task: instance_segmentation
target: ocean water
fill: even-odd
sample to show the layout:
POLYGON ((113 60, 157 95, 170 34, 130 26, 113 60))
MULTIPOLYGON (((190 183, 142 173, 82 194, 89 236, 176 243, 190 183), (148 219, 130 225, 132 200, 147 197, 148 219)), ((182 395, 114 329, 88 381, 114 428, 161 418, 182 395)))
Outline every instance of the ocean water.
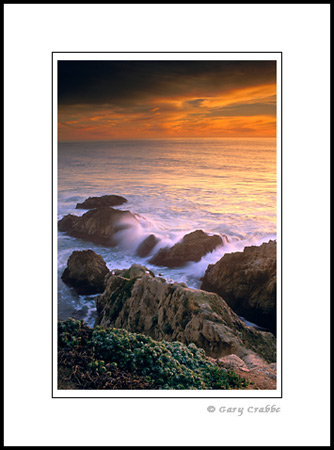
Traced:
POLYGON ((110 269, 128 268, 133 263, 142 264, 168 280, 185 282, 189 287, 198 288, 208 265, 217 262, 224 254, 242 250, 246 246, 260 244, 276 238, 276 138, 221 138, 217 139, 189 139, 58 143, 58 219, 69 213, 80 216, 87 211, 75 209, 76 204, 91 196, 118 194, 124 196, 129 202, 116 208, 132 211, 140 221, 137 229, 121 236, 118 247, 108 248, 68 236, 62 232, 58 232, 58 317, 63 320, 68 317, 83 318, 92 326, 95 319, 95 296, 78 296, 74 290, 63 283, 60 277, 73 250, 91 249, 102 256, 110 269), (152 255, 146 258, 135 257, 135 249, 151 232, 162 239, 154 251, 164 246, 171 246, 186 234, 200 228, 210 234, 221 234, 224 238, 224 245, 203 257, 199 263, 189 263, 185 268, 171 269, 149 265, 148 260, 152 255))

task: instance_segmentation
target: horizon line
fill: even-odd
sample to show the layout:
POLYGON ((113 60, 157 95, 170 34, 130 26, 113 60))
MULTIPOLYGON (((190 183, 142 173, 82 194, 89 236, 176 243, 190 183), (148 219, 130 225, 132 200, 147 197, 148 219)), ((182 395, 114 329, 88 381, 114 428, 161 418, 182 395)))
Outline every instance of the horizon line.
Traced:
POLYGON ((84 139, 62 140, 58 140, 57 143, 81 142, 101 142, 124 141, 151 141, 172 140, 179 140, 183 139, 192 140, 201 140, 208 139, 206 140, 221 139, 277 139, 277 136, 228 136, 206 137, 189 137, 185 136, 185 137, 160 137, 154 138, 122 138, 100 139, 84 139))

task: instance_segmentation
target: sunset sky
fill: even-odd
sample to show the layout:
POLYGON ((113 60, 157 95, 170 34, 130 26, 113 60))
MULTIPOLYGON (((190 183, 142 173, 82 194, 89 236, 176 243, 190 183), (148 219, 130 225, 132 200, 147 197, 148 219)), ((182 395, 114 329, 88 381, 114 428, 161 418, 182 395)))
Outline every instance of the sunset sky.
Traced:
POLYGON ((135 139, 158 139, 184 137, 276 137, 276 61, 58 61, 58 141, 89 140, 135 139))

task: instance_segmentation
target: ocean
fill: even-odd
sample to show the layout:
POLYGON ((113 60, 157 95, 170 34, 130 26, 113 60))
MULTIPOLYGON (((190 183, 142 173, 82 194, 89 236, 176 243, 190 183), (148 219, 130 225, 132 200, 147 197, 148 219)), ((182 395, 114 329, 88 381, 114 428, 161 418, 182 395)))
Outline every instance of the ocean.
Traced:
POLYGON ((277 199, 276 138, 230 138, 188 139, 92 142, 64 142, 58 144, 58 220, 67 214, 81 215, 87 211, 75 209, 77 203, 89 197, 114 194, 124 196, 128 202, 116 208, 130 211, 136 215, 140 223, 135 232, 124 236, 117 247, 108 248, 68 236, 62 232, 58 232, 58 316, 60 320, 72 317, 85 320, 91 327, 95 324, 95 296, 84 296, 76 294, 74 290, 63 283, 61 277, 69 257, 74 250, 92 249, 103 257, 110 270, 127 268, 134 263, 141 264, 170 281, 185 282, 189 287, 199 288, 207 266, 216 262, 226 253, 241 251, 247 246, 261 244, 277 237, 276 230, 277 199), (198 263, 189 263, 185 268, 171 269, 150 265, 148 261, 152 255, 146 258, 135 257, 135 250, 141 241, 152 233, 162 239, 155 251, 164 246, 171 246, 188 233, 199 229, 211 234, 222 234, 225 245, 203 257, 198 263))

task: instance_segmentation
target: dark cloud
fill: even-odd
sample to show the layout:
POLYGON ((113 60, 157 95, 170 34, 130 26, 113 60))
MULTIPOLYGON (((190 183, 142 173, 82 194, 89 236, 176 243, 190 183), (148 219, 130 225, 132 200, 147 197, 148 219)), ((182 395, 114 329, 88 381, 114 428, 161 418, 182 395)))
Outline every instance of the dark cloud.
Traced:
POLYGON ((206 99, 196 99, 192 100, 186 101, 184 103, 184 106, 188 106, 196 108, 201 106, 202 104, 205 100, 206 99))
MULTIPOLYGON (((159 97, 170 96, 180 96, 190 94, 198 97, 213 96, 233 88, 276 82, 276 61, 271 61, 58 61, 58 97, 60 105, 104 105, 127 106, 159 97)), ((201 99, 196 100, 199 107, 201 99)))

